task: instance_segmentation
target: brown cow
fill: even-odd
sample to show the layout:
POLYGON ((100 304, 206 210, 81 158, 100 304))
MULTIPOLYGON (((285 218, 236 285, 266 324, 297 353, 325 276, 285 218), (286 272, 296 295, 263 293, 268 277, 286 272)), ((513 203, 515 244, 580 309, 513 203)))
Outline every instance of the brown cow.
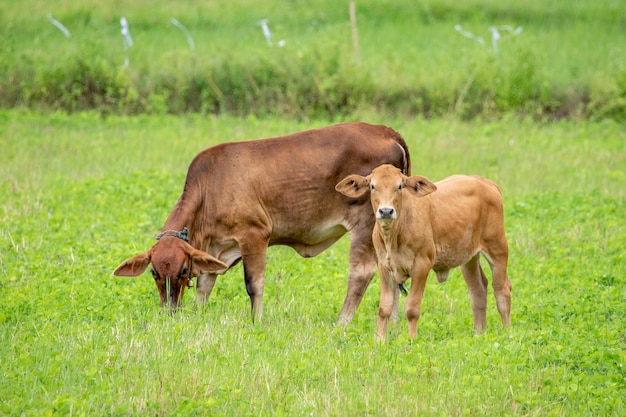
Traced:
POLYGON ((502 197, 498 186, 491 181, 477 176, 452 176, 434 184, 422 176, 405 176, 394 166, 384 165, 377 168, 368 176, 350 175, 337 184, 336 190, 352 198, 361 199, 368 190, 376 219, 376 225, 373 232, 373 242, 378 258, 378 266, 381 279, 381 288, 377 337, 384 341, 389 317, 398 302, 396 286, 412 276, 411 286, 405 305, 405 311, 409 326, 409 334, 414 339, 417 334, 417 322, 420 315, 421 303, 429 270, 434 270, 440 283, 445 281, 451 268, 460 266, 470 294, 476 332, 483 332, 486 326, 487 280, 479 262, 481 251, 487 259, 492 271, 494 292, 498 309, 504 326, 510 326, 511 284, 507 275, 508 247, 505 235, 502 197))
POLYGON ((338 319, 342 324, 350 322, 376 269, 376 257, 371 238, 375 221, 367 197, 350 201, 334 191, 335 184, 347 175, 355 172, 365 175, 382 163, 392 164, 408 174, 410 170, 410 159, 406 143, 400 135, 390 128, 362 123, 344 123, 276 138, 253 141, 221 144, 201 152, 192 162, 188 171, 183 193, 165 223, 159 240, 147 251, 124 261, 113 273, 118 276, 136 276, 142 274, 150 263, 163 305, 169 301, 173 309, 177 307, 192 276, 198 276, 196 302, 201 303, 208 299, 218 275, 242 260, 246 289, 251 301, 253 320, 261 317, 267 247, 273 245, 288 245, 303 257, 312 257, 324 251, 348 231, 351 238, 347 295, 338 319))

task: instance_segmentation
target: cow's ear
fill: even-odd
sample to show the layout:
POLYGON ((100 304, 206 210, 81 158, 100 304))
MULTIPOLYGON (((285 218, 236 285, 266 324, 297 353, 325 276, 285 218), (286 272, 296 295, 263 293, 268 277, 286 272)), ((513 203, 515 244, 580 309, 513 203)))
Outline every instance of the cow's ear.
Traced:
POLYGON ((404 179, 403 182, 405 187, 416 194, 417 196, 422 197, 427 195, 437 190, 437 186, 425 177, 421 176, 412 176, 404 179))
POLYGON ((349 175, 338 183, 335 187, 336 191, 337 191, 349 197, 353 198, 357 198, 362 196, 369 188, 369 179, 365 177, 358 175, 349 175))
POLYGON ((192 257, 194 269, 198 269, 202 273, 220 274, 224 274, 228 269, 228 265, 227 265, 216 258, 205 252, 197 249, 192 249, 189 254, 192 257))
POLYGON ((151 258, 150 250, 148 251, 137 255, 128 259, 123 262, 114 270, 113 275, 118 276, 122 276, 133 277, 141 275, 146 269, 150 262, 151 258))

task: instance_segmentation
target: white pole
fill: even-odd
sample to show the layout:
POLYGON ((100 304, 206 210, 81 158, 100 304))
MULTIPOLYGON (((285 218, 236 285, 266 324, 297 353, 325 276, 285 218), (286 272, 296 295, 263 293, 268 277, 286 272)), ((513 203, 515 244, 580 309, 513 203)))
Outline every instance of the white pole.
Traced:
POLYGON ((50 15, 49 13, 47 17, 51 24, 52 24, 56 27, 61 31, 62 31, 67 38, 70 38, 71 36, 70 32, 62 23, 57 20, 53 18, 51 14, 50 15))
POLYGON ((272 46, 271 36, 272 36, 268 25, 269 19, 264 19, 257 22, 262 28, 263 33, 268 45, 272 46))
POLYGON ((355 59, 357 64, 361 64, 361 59, 359 45, 358 32, 357 28, 356 7, 354 1, 351 1, 349 11, 350 9, 350 18, 352 30, 352 34, 353 46, 355 54, 355 59))
POLYGON ((124 64, 121 69, 124 69, 129 66, 129 60, 127 50, 128 48, 133 46, 133 42, 132 38, 130 34, 128 21, 125 17, 121 17, 120 21, 121 29, 121 34, 123 38, 124 44, 124 49, 125 57, 124 64))
POLYGON ((180 29, 185 35, 187 39, 187 41, 191 50, 195 50, 195 44, 189 32, 184 25, 183 25, 176 19, 171 17, 170 21, 173 25, 180 29))

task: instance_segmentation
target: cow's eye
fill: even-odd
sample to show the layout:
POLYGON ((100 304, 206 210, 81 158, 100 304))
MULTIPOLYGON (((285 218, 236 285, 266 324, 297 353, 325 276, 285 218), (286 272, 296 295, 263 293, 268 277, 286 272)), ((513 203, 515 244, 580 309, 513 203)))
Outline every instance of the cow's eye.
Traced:
POLYGON ((158 275, 156 271, 153 269, 151 269, 151 273, 153 277, 155 280, 158 279, 158 275))
POLYGON ((400 191, 401 191, 403 187, 401 182, 399 185, 398 183, 397 190, 400 191))
POLYGON ((375 190, 375 187, 373 183, 370 183, 370 190, 373 191, 375 190))
POLYGON ((188 273, 188 269, 186 266, 182 268, 181 273, 181 278, 183 277, 187 277, 188 273))

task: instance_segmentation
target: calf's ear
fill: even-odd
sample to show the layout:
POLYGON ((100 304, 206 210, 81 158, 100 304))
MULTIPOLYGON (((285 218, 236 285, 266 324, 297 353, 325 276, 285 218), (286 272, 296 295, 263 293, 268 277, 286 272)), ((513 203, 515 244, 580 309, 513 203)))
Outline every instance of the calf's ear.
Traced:
POLYGON ((353 198, 357 198, 362 196, 369 188, 369 180, 365 177, 358 175, 349 175, 338 183, 335 187, 336 191, 337 191, 349 197, 353 198))
POLYGON ((113 275, 118 276, 122 276, 133 277, 141 275, 146 269, 150 262, 151 256, 149 251, 137 255, 128 259, 123 262, 114 270, 113 275))
POLYGON ((193 249, 189 253, 193 260, 194 269, 196 268, 202 273, 223 274, 227 271, 229 267, 224 263, 207 253, 201 250, 193 249))
POLYGON ((410 176, 412 177, 405 178, 403 182, 405 187, 415 193, 417 196, 422 197, 427 195, 437 190, 437 186, 425 177, 421 176, 410 176))

